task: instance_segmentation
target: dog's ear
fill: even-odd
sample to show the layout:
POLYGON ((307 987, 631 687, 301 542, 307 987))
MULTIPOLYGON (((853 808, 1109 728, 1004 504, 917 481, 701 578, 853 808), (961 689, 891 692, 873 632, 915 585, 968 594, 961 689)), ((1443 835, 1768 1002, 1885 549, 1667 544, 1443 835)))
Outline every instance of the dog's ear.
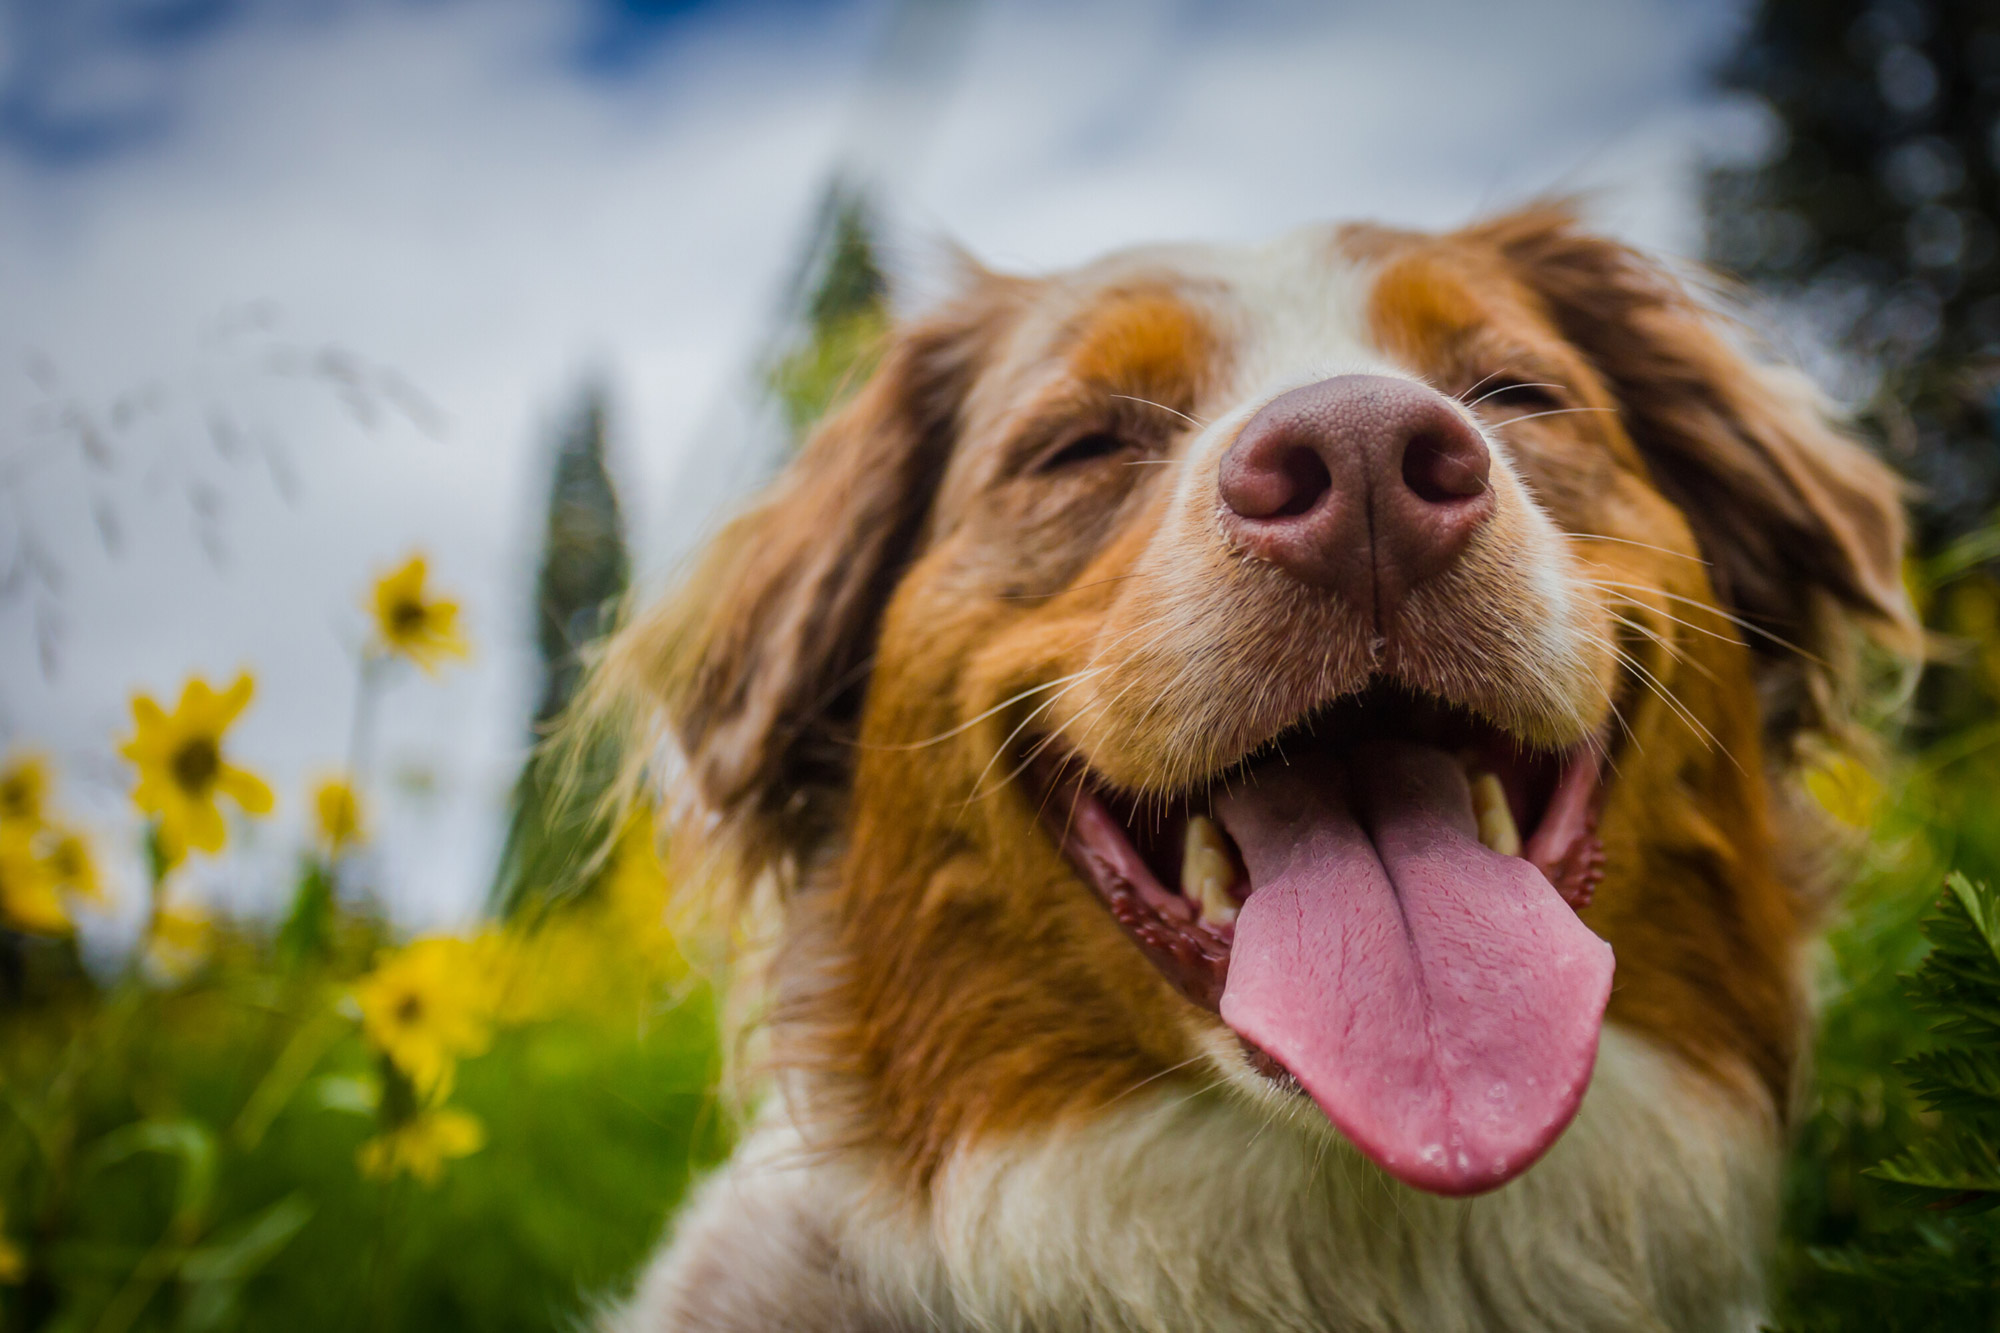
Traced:
POLYGON ((1685 514, 1709 563, 1716 592, 1752 629, 1746 637, 1762 658, 1771 730, 1783 741, 1807 727, 1839 727, 1855 675, 1852 628, 1858 627, 1901 657, 1915 654, 1921 635, 1900 577, 1906 535, 1899 478, 1833 427, 1804 377, 1754 362, 1733 344, 1722 317, 1702 305, 1665 269, 1630 248, 1584 231, 1567 205, 1535 206, 1482 225, 1474 233, 1497 246, 1574 345, 1610 383, 1624 424, 1661 490, 1685 514))
POLYGON ((703 552, 676 593, 636 619, 614 639, 600 671, 607 688, 643 714, 627 724, 666 732, 682 757, 706 839, 752 874, 806 860, 837 820, 854 754, 853 731, 871 665, 878 622, 903 569, 914 556, 957 433, 960 408, 1005 304, 984 291, 892 334, 876 370, 855 396, 821 424, 756 505, 727 525, 703 552))

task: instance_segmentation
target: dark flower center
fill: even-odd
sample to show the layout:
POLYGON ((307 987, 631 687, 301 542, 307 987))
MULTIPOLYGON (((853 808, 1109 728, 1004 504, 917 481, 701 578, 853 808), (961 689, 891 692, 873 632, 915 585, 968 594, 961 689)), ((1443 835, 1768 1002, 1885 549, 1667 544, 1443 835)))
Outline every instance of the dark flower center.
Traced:
POLYGON ((206 793, 213 784, 221 768, 220 754, 215 741, 206 737, 197 737, 185 741, 172 755, 170 767, 176 782, 182 789, 192 795, 199 796, 206 793))
POLYGON ((9 819, 26 820, 34 816, 36 803, 31 785, 25 778, 0 781, 0 813, 9 819))
POLYGON ((388 618, 390 625, 398 635, 410 635, 422 630, 427 620, 427 612, 420 601, 407 599, 397 601, 390 607, 388 618))
POLYGON ((408 994, 399 1001, 394 1010, 394 1015, 399 1024, 406 1026, 413 1026, 421 1019, 424 1007, 421 998, 415 994, 408 994))

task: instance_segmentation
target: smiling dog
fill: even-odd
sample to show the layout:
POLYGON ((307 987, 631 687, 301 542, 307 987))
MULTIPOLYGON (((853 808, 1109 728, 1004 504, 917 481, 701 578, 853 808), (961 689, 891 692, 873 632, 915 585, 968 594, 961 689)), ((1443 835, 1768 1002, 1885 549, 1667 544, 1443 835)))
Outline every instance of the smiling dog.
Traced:
POLYGON ((1750 1329, 1756 1325, 1784 1126, 1808 1012, 1799 967, 1821 891, 1805 867, 1818 836, 1792 794, 1802 741, 1840 727, 1860 637, 1908 644, 1897 485, 1785 376, 1752 363, 1666 271, 1549 205, 1438 237, 1362 225, 1308 230, 1256 249, 1141 248, 1050 278, 970 273, 955 300, 896 331, 873 378, 709 551, 682 592, 623 632, 600 683, 640 698, 682 754, 697 813, 679 845, 719 852, 741 894, 770 887, 783 913, 762 1019, 776 1091, 733 1159, 697 1193, 618 1325, 636 1330, 1750 1329))

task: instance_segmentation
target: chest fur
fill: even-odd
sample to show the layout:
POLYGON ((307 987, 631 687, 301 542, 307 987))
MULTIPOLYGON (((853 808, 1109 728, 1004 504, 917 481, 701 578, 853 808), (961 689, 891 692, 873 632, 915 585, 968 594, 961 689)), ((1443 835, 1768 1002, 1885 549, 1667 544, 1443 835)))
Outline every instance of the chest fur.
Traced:
POLYGON ((620 1319, 623 1332, 695 1329, 1242 1330, 1750 1329, 1756 1326, 1778 1161, 1773 1131, 1647 1043, 1609 1028, 1583 1112, 1545 1160, 1507 1188, 1468 1200, 1437 1199, 1394 1184, 1338 1140, 1309 1111, 1278 1120, 1227 1093, 1190 1088, 1148 1090, 1071 1129, 963 1148, 923 1202, 897 1198, 860 1161, 814 1153, 811 1127, 774 1114, 696 1199, 620 1319))

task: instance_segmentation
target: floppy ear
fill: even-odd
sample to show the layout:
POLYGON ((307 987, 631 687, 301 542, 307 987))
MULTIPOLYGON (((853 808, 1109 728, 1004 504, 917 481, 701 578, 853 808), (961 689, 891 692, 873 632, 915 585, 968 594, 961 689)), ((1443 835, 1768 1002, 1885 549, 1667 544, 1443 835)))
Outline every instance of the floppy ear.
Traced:
POLYGON ((1606 378, 1621 407, 1621 418, 1661 490, 1686 516, 1707 558, 1717 594, 1755 629, 1747 637, 1762 659, 1772 730, 1783 740, 1806 727, 1838 727, 1854 673, 1851 628, 1858 627, 1899 655, 1914 655, 1921 635, 1900 578, 1906 536, 1899 478, 1866 451, 1833 428, 1804 377, 1752 362, 1725 337, 1723 319, 1702 306, 1669 272, 1630 248, 1586 233, 1567 206, 1541 204, 1475 229, 1504 253, 1565 333, 1606 378))
POLYGON ((823 423, 755 506, 729 524, 708 546, 677 593, 621 630, 602 664, 603 688, 639 706, 638 724, 667 732, 684 758, 705 831, 750 874, 806 860, 833 827, 853 758, 852 739, 881 615, 903 569, 913 557, 956 434, 959 408, 994 318, 969 300, 947 313, 895 333, 876 372, 852 400, 823 423))

